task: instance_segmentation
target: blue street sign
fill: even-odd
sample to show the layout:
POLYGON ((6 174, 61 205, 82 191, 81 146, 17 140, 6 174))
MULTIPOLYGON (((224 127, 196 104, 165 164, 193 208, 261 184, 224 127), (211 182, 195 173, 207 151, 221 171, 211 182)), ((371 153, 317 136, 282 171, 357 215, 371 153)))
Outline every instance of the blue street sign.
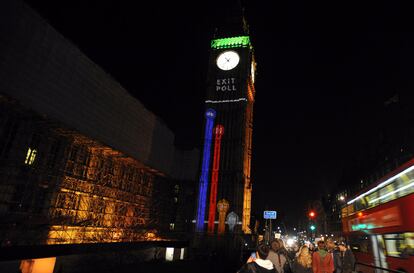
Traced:
POLYGON ((264 219, 276 219, 277 217, 277 211, 264 211, 264 219))

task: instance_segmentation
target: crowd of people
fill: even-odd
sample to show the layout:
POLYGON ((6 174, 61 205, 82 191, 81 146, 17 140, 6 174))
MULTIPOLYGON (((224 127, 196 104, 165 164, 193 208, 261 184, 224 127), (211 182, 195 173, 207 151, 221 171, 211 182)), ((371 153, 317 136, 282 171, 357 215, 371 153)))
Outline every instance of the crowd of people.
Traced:
POLYGON ((355 258, 349 247, 344 243, 336 243, 332 241, 318 241, 316 248, 312 245, 302 245, 297 252, 292 253, 285 248, 283 240, 279 239, 275 239, 268 244, 262 243, 259 244, 254 255, 250 256, 246 263, 239 269, 238 273, 350 273, 355 271, 355 258))

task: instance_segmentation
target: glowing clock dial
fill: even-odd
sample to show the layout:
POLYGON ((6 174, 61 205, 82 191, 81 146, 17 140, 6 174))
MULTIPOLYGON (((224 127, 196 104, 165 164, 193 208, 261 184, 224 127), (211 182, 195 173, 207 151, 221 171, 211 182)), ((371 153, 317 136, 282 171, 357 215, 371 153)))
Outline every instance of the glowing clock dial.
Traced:
POLYGON ((223 51, 217 58, 216 63, 218 67, 222 70, 230 70, 236 67, 238 64, 240 60, 240 58, 237 52, 233 51, 223 51))

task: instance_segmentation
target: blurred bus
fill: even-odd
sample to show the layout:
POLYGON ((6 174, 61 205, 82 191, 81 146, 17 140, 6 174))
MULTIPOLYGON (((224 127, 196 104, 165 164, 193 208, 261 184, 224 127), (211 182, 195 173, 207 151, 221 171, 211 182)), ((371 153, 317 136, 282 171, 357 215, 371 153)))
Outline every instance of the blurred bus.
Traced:
POLYGON ((357 260, 357 272, 371 273, 388 272, 414 272, 414 158, 385 176, 377 182, 347 202, 347 205, 341 210, 343 232, 346 236, 351 249, 355 255, 357 260))

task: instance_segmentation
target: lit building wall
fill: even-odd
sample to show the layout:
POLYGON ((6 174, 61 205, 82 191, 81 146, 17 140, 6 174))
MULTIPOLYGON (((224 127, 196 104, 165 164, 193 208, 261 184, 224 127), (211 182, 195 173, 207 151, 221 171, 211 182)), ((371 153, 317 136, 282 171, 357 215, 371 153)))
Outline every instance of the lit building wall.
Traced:
POLYGON ((4 0, 0 5, 0 158, 0 245, 111 242, 158 239, 155 231, 167 230, 172 216, 173 181, 181 181, 188 185, 198 167, 198 159, 190 164, 175 161, 181 157, 174 158, 177 150, 174 146, 174 134, 164 123, 127 92, 123 87, 60 34, 35 12, 20 0, 4 0), (177 169, 185 170, 182 174, 176 173, 177 169))
POLYGON ((2 118, 0 122, 1 142, 0 158, 3 163, 0 169, 0 214, 2 224, 0 230, 0 246, 13 245, 54 244, 109 242, 121 242, 145 240, 158 240, 156 232, 167 228, 170 203, 168 188, 169 182, 165 175, 150 168, 124 154, 76 132, 63 127, 57 123, 41 117, 4 96, 0 100, 2 118))

